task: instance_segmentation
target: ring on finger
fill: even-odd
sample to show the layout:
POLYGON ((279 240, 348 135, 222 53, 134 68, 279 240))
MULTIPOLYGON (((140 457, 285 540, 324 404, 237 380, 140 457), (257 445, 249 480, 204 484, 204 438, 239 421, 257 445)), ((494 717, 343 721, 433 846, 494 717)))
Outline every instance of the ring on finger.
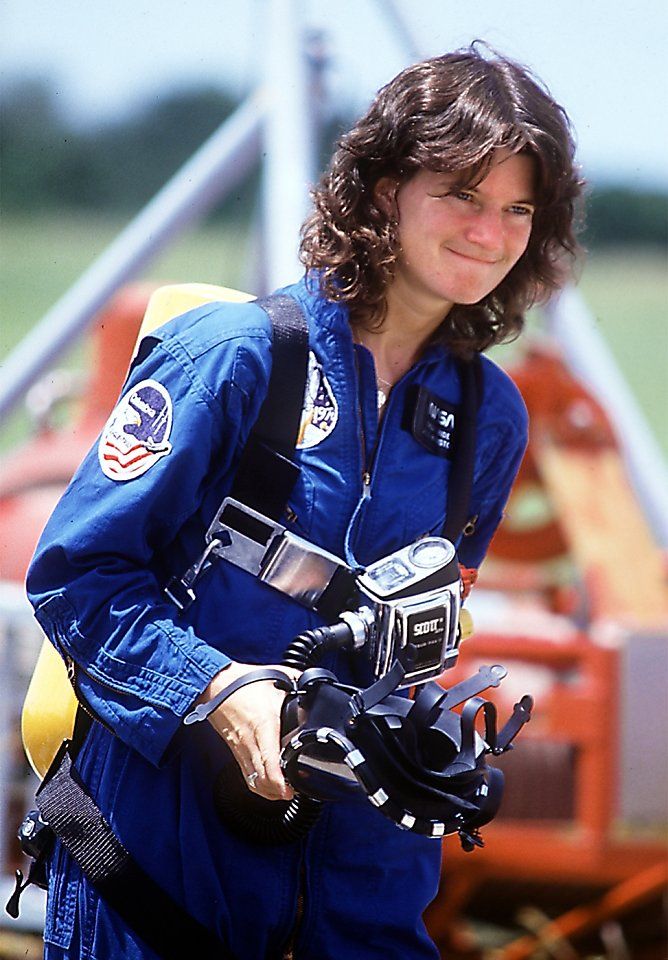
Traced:
POLYGON ((259 777, 259 773, 256 771, 254 771, 246 777, 249 788, 254 790, 256 782, 259 777))

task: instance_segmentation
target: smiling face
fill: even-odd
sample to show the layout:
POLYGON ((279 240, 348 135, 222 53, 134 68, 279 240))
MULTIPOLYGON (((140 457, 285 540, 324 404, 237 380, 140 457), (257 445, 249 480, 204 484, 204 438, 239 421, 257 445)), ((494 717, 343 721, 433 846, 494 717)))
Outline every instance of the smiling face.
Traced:
POLYGON ((411 303, 416 311, 445 315, 453 304, 476 304, 497 287, 523 254, 528 244, 532 225, 535 167, 531 156, 498 151, 488 174, 477 186, 461 189, 454 187, 454 176, 422 169, 402 184, 390 177, 381 178, 376 185, 376 198, 380 207, 398 218, 399 249, 394 277, 388 295, 388 303, 398 296, 405 303, 411 303))

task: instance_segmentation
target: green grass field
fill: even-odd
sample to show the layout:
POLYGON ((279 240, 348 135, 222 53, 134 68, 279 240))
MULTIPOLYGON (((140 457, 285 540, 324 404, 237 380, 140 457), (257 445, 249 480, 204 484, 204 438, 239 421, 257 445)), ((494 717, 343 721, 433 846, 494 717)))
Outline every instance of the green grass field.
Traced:
POLYGON ((591 255, 590 261, 585 267, 580 285, 583 294, 599 325, 600 329, 638 401, 664 452, 668 455, 668 257, 657 252, 630 251, 602 256, 591 255))
MULTIPOLYGON (((583 269, 580 288, 664 451, 668 454, 668 263, 658 251, 631 251, 591 254, 583 269)), ((72 213, 47 216, 37 219, 4 216, 1 226, 0 289, 0 358, 7 354, 124 227, 124 221, 72 213)), ((243 229, 216 225, 201 228, 178 241, 143 273, 143 277, 166 282, 193 280, 243 287, 248 281, 244 265, 252 255, 248 238, 243 229)), ((19 412, 0 428, 0 447, 6 449, 26 432, 26 419, 19 412)), ((85 362, 85 350, 74 350, 62 363, 81 367, 85 362)), ((495 354, 503 363, 504 347, 495 354)))

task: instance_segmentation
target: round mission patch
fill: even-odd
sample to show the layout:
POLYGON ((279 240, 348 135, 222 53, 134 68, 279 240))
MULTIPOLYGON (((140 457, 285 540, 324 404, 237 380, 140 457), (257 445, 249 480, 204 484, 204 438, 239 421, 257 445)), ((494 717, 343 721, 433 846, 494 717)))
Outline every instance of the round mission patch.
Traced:
POLYGON ((153 380, 144 380, 131 389, 119 402, 104 427, 98 446, 98 458, 103 473, 112 480, 123 481, 133 479, 145 473, 159 460, 171 451, 172 445, 168 442, 172 424, 173 406, 172 399, 164 386, 153 380))

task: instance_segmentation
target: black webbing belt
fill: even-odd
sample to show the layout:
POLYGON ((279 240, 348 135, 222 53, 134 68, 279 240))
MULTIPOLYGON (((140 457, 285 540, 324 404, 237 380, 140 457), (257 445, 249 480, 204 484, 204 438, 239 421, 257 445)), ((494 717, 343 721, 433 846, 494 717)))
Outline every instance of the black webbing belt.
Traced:
POLYGON ((140 867, 113 832, 105 817, 83 785, 73 766, 93 719, 79 706, 77 710, 72 739, 63 741, 36 794, 37 810, 28 814, 18 833, 25 850, 32 859, 28 878, 24 881, 22 871, 17 870, 15 889, 6 906, 9 915, 18 918, 20 894, 32 882, 45 889, 47 885, 46 860, 50 856, 55 838, 59 838, 88 881, 104 900, 153 952, 165 960, 181 960, 184 954, 183 943, 187 944, 187 954, 224 960, 235 960, 234 956, 218 937, 188 913, 140 867))
POLYGON ((65 741, 52 765, 53 773, 47 776, 37 792, 36 801, 40 813, 77 863, 88 880, 104 900, 145 943, 164 960, 182 960, 184 952, 189 956, 233 960, 233 955, 217 937, 188 913, 141 868, 117 838, 102 813, 79 780, 69 752, 69 742, 65 741))

